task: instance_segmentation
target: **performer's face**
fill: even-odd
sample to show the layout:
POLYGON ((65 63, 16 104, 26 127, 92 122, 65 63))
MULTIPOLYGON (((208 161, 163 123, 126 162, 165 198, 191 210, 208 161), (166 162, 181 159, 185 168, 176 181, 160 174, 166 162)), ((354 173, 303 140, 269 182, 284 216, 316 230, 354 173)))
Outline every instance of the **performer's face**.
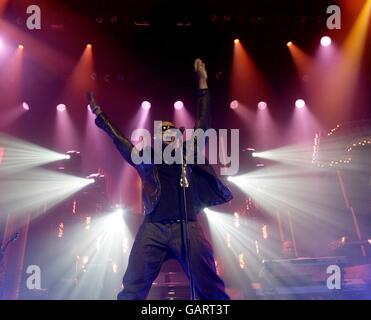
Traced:
POLYGON ((176 135, 176 130, 177 130, 175 126, 172 122, 168 121, 164 121, 162 122, 161 133, 161 139, 163 144, 168 145, 175 141, 176 135))

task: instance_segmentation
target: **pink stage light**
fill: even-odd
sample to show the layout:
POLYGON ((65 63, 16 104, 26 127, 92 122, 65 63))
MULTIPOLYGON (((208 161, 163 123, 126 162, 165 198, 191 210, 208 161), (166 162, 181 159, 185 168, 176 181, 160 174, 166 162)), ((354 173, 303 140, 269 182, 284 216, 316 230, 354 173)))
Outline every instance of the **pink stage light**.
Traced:
POLYGON ((182 109, 184 107, 184 103, 181 101, 176 101, 174 104, 174 108, 178 110, 182 109))
POLYGON ((1 51, 4 47, 3 41, 0 39, 0 49, 1 51))
POLYGON ((173 121, 176 126, 179 127, 183 126, 187 128, 192 128, 194 125, 194 119, 192 115, 190 114, 182 101, 176 101, 174 104, 173 121))
POLYGON ((237 109, 239 106, 239 102, 237 100, 233 100, 230 104, 230 108, 233 109, 237 109))
POLYGON ((0 164, 1 164, 5 153, 4 149, 0 147, 0 164))
POLYGON ((327 36, 323 36, 325 37, 322 37, 320 41, 321 45, 321 46, 326 47, 330 46, 332 42, 331 38, 327 36))
POLYGON ((64 112, 66 109, 66 105, 64 104, 58 104, 56 108, 58 112, 64 112))
POLYGON ((23 109, 27 111, 31 110, 30 109, 30 107, 28 103, 27 102, 23 102, 22 105, 23 109))
POLYGON ((151 107, 151 103, 148 101, 144 101, 141 103, 141 107, 145 110, 149 110, 151 107))
POLYGON ((265 110, 267 107, 267 103, 263 101, 262 101, 257 104, 259 105, 257 105, 259 110, 265 110))
POLYGON ((305 101, 302 99, 297 99, 295 103, 296 108, 301 109, 305 107, 306 105, 305 101))

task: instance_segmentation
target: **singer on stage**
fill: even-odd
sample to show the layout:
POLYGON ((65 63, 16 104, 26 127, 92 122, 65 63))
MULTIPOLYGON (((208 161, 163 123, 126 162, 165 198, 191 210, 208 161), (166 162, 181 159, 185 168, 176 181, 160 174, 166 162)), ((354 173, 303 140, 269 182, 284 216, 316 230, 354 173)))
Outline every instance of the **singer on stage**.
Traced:
MULTIPOLYGON (((174 258, 179 261, 185 272, 189 277, 188 262, 198 299, 216 300, 225 300, 230 299, 225 292, 224 282, 217 274, 211 246, 207 240, 197 220, 198 213, 207 207, 225 203, 232 199, 232 194, 224 184, 217 178, 214 169, 208 164, 191 164, 186 166, 179 164, 134 164, 131 157, 134 146, 108 119, 91 95, 89 101, 91 110, 96 114, 96 125, 109 135, 125 160, 135 167, 142 181, 144 211, 145 217, 136 236, 130 255, 126 272, 123 279, 123 289, 116 298, 124 300, 136 299, 145 300, 153 282, 159 273, 163 262, 170 258, 174 258), (188 187, 183 189, 180 182, 182 171, 185 167, 188 187), (185 216, 187 221, 188 245, 184 243, 183 228, 185 216), (188 246, 188 260, 185 252, 188 246)), ((198 81, 198 105, 195 129, 207 130, 210 126, 210 109, 206 67, 200 59, 196 59, 194 66, 198 81)), ((162 135, 175 128, 174 124, 169 121, 162 121, 162 135)), ((162 140, 163 148, 171 142, 162 140)))

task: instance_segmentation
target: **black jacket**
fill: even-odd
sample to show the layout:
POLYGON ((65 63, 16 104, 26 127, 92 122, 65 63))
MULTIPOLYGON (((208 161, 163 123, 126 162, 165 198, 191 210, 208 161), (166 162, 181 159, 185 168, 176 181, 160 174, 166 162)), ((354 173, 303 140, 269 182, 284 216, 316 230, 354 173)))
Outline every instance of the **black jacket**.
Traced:
MULTIPOLYGON (((132 143, 122 135, 120 131, 110 122, 105 114, 101 113, 97 117, 95 121, 96 125, 107 133, 112 139, 124 159, 136 169, 142 180, 142 189, 144 212, 146 215, 151 213, 156 206, 159 200, 161 192, 161 187, 156 166, 155 164, 134 164, 131 159, 131 155, 132 151, 136 152, 132 143)), ((210 164, 196 164, 190 165, 192 174, 191 179, 193 184, 195 200, 195 208, 198 212, 207 207, 222 204, 230 201, 233 197, 229 189, 218 179, 214 170, 210 164)), ((195 129, 201 128, 206 131, 210 126, 210 111, 209 94, 207 89, 199 90, 198 99, 198 105, 195 129)))

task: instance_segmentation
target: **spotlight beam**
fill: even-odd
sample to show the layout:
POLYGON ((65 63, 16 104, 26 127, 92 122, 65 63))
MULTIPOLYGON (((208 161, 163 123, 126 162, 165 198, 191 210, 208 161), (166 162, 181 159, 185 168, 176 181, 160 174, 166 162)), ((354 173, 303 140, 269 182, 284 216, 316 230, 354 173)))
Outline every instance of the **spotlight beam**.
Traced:
POLYGON ((39 169, 33 169, 2 178, 0 181, 0 205, 7 214, 16 213, 29 213, 44 207, 45 205, 49 208, 55 205, 86 186, 91 183, 90 179, 86 179, 55 172, 39 169))
POLYGON ((0 167, 0 176, 6 174, 10 174, 16 172, 23 171, 34 167, 61 160, 67 157, 65 154, 61 154, 19 139, 2 134, 0 136, 0 146, 2 147, 4 155, 2 163, 0 167))
POLYGON ((302 143, 300 144, 292 145, 283 147, 272 150, 265 151, 261 152, 253 152, 252 156, 257 158, 261 158, 269 160, 294 166, 302 167, 306 167, 310 168, 313 167, 312 159, 313 151, 313 143, 302 143))
POLYGON ((278 212, 292 212, 302 221, 315 219, 316 223, 334 224, 333 217, 338 215, 340 209, 338 200, 341 196, 337 180, 333 174, 318 174, 323 170, 314 169, 303 170, 300 168, 295 168, 285 165, 279 165, 262 169, 240 176, 235 176, 229 179, 234 184, 243 192, 251 197, 266 212, 273 216, 278 212))

